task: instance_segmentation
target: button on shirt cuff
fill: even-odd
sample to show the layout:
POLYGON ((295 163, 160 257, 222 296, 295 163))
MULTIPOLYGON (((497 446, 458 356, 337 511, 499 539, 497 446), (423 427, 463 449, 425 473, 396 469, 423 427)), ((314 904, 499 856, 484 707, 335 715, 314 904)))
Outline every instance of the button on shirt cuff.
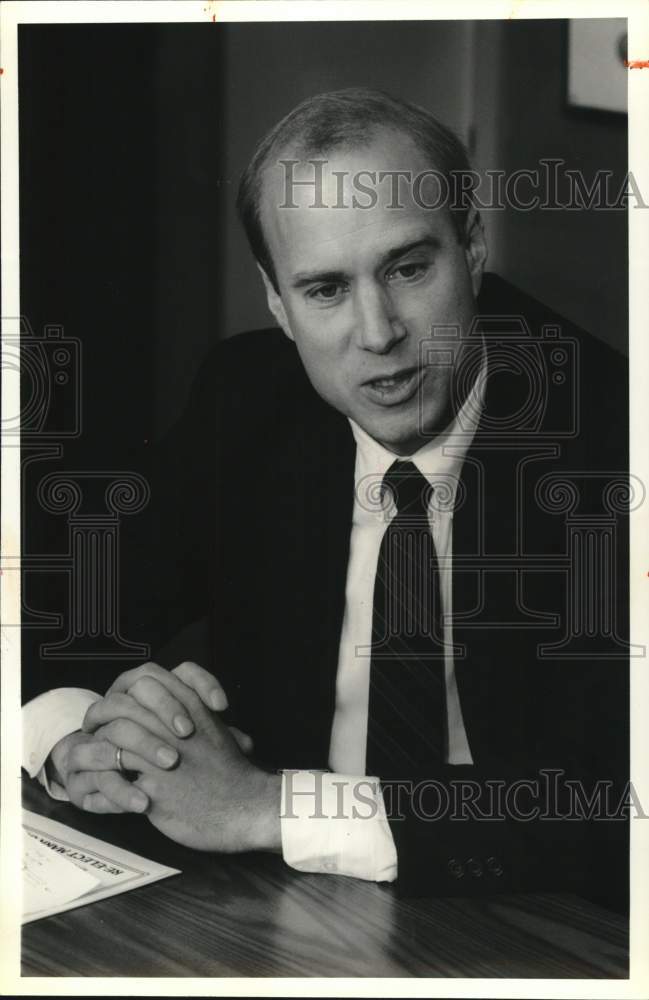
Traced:
POLYGON ((397 876, 397 855, 385 810, 378 778, 314 771, 296 771, 284 770, 282 780, 280 819, 283 857, 288 865, 303 872, 335 873, 373 881, 394 881, 397 876))
POLYGON ((99 699, 100 695, 87 689, 62 688, 49 691, 28 702, 22 710, 23 749, 22 766, 32 778, 36 777, 54 799, 67 800, 68 796, 62 787, 56 782, 49 782, 45 769, 45 763, 55 745, 65 736, 80 729, 86 712, 90 705, 99 699))

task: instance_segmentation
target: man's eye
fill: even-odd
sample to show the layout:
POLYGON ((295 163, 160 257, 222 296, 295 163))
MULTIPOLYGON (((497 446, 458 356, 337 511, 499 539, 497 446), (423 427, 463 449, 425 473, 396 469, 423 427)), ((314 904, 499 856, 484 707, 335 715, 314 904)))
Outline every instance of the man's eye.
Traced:
POLYGON ((310 298, 322 301, 334 301, 342 291, 342 286, 335 283, 327 283, 310 290, 308 294, 310 298))
POLYGON ((420 276, 427 270, 427 264, 420 262, 403 263, 392 270, 388 276, 391 279, 396 278, 406 280, 411 280, 420 276))

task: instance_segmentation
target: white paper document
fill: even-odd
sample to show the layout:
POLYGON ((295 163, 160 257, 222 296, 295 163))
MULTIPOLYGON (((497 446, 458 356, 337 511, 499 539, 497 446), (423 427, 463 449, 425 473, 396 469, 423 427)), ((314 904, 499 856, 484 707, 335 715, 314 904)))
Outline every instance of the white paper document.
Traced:
POLYGON ((89 836, 62 824, 23 809, 23 923, 38 919, 148 884, 179 872, 89 836))

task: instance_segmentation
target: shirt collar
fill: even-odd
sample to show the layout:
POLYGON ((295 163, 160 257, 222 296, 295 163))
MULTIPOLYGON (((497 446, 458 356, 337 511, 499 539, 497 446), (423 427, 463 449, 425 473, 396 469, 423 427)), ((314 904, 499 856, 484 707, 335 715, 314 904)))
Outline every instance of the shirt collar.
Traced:
MULTIPOLYGON (((487 361, 485 350, 481 368, 469 393, 459 413, 444 431, 426 443, 410 456, 398 456, 375 440, 350 417, 349 421, 357 445, 355 471, 355 518, 376 517, 385 518, 386 510, 381 493, 381 485, 385 474, 396 459, 411 461, 434 488, 431 498, 431 505, 439 509, 452 511, 459 477, 466 454, 473 441, 483 410, 487 373, 487 361)), ((387 512, 392 507, 388 502, 387 512)))

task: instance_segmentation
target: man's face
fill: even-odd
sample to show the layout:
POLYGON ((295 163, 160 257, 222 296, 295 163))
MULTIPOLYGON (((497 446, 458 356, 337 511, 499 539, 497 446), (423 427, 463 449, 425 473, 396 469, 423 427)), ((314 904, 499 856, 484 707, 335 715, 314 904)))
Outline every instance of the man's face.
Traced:
MULTIPOLYGON (((311 382, 324 399, 394 453, 407 455, 447 425, 451 415, 452 378, 456 361, 421 364, 420 344, 432 337, 435 326, 458 326, 465 336, 472 319, 486 251, 478 224, 466 244, 461 243, 447 206, 428 210, 420 202, 434 203, 433 188, 424 186, 414 200, 411 184, 400 182, 399 206, 389 178, 372 186, 377 204, 365 209, 371 197, 359 193, 352 180, 361 171, 410 170, 414 176, 431 168, 411 141, 384 129, 365 147, 331 152, 324 169, 322 200, 327 207, 312 207, 317 200, 313 186, 293 184, 289 198, 298 208, 280 207, 287 204, 285 168, 273 163, 266 172, 261 209, 262 226, 276 272, 279 295, 265 279, 271 311, 296 346, 311 382)), ((292 180, 314 180, 314 167, 307 163, 296 166, 292 180)), ((360 183, 372 184, 364 174, 360 183)))

